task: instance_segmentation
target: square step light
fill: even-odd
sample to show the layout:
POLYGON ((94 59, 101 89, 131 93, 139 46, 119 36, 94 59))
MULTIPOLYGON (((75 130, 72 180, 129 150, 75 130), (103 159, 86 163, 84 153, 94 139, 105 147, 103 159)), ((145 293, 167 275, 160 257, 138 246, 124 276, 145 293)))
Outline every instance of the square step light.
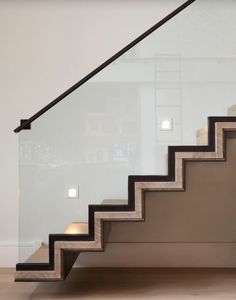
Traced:
POLYGON ((70 199, 77 199, 79 195, 78 190, 79 190, 78 187, 70 187, 67 192, 67 197, 70 199))
POLYGON ((165 131, 171 131, 173 128, 173 122, 171 118, 170 119, 166 119, 162 120, 160 126, 160 130, 165 131))

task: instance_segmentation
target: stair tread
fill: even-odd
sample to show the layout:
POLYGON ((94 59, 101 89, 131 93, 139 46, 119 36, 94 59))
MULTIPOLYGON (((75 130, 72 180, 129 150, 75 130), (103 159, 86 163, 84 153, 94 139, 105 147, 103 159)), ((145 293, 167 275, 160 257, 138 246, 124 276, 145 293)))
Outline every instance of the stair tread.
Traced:
POLYGON ((87 234, 88 232, 88 223, 84 222, 72 222, 66 229, 64 233, 67 234, 87 234))
POLYGON ((49 261, 49 247, 46 245, 41 245, 39 249, 34 252, 26 261, 26 263, 48 263, 49 261))
POLYGON ((113 205, 126 205, 128 204, 128 200, 126 199, 104 199, 101 204, 106 205, 106 204, 113 205))

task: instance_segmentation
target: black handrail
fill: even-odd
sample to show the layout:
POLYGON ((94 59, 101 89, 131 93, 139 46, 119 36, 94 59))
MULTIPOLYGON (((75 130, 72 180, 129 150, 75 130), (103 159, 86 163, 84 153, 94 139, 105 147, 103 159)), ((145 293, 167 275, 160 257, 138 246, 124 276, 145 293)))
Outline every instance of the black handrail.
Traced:
POLYGON ((16 133, 20 132, 23 129, 29 128, 29 125, 47 111, 62 100, 71 93, 90 79, 118 58, 137 44, 149 35, 168 21, 187 7, 191 4, 197 0, 188 0, 183 4, 176 9, 171 13, 164 18, 149 29, 134 40, 122 49, 91 72, 86 76, 51 102, 28 119, 23 122, 21 122, 21 125, 17 127, 14 131, 16 133))

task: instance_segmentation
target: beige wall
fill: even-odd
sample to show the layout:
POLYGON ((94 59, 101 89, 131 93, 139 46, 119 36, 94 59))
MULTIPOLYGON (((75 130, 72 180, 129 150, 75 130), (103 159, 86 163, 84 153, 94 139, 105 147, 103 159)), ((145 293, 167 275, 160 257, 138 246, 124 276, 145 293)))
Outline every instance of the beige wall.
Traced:
POLYGON ((236 267, 236 223, 235 219, 236 205, 236 140, 235 135, 230 134, 227 143, 227 162, 188 162, 186 169, 186 192, 155 192, 146 194, 145 211, 145 222, 118 222, 112 224, 108 245, 105 253, 84 253, 79 256, 78 264, 85 266, 103 266, 146 267, 165 266, 174 267, 178 266, 193 267, 236 267))

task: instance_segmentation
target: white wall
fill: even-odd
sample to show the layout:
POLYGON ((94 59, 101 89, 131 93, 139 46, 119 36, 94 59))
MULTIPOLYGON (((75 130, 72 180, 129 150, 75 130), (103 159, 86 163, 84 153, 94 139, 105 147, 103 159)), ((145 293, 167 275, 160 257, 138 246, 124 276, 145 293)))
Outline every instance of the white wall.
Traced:
POLYGON ((0 266, 14 266, 18 259, 17 243, 18 239, 18 137, 12 130, 18 125, 21 118, 27 118, 44 106, 61 93, 137 36, 184 2, 183 0, 152 0, 146 1, 136 0, 109 1, 104 0, 78 1, 13 1, 1 0, 0 5, 0 99, 1 103, 0 118, 0 133, 1 137, 0 160, 0 188, 1 192, 0 209, 0 266))

